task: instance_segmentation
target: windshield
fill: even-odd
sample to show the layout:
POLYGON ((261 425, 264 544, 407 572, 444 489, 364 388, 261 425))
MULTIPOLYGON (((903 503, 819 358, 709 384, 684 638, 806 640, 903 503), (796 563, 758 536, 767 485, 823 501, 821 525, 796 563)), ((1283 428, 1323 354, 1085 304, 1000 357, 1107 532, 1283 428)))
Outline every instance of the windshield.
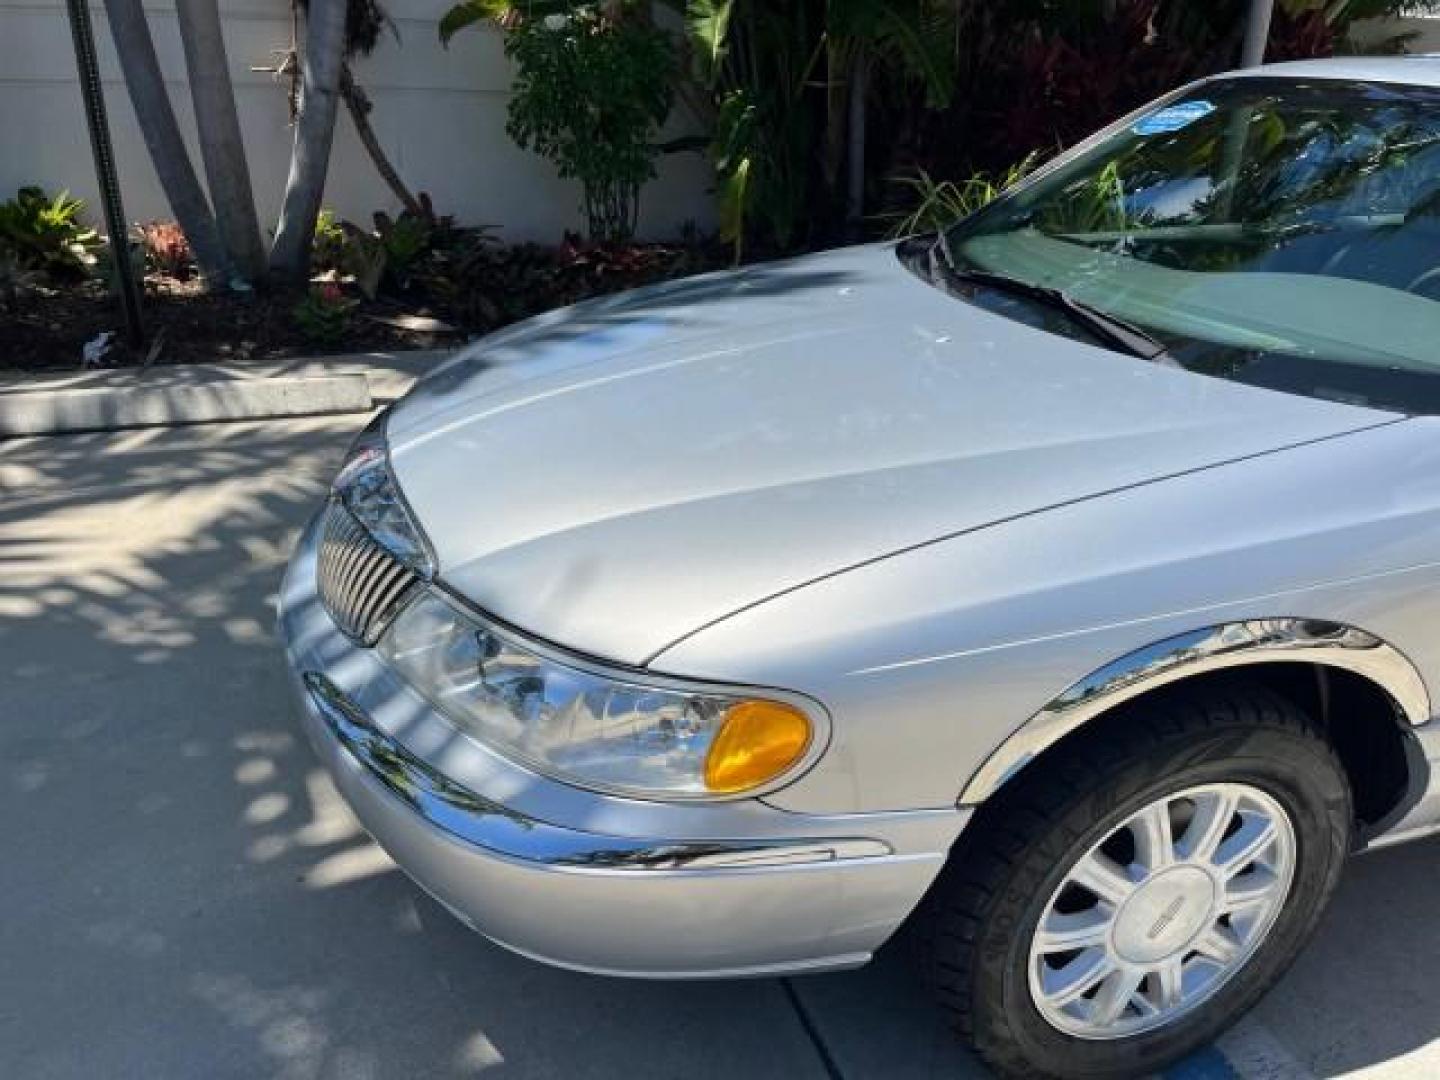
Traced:
MULTIPOLYGON (((956 270, 993 272, 1052 289, 1152 334, 1167 347, 1167 358, 1193 371, 1309 395, 1414 413, 1440 413, 1440 91, 1424 88, 1322 80, 1243 78, 1207 83, 1146 113, 1076 158, 951 228, 941 239, 956 270)), ((977 287, 975 300, 1054 330, 1055 320, 1014 295, 984 297, 977 287)))

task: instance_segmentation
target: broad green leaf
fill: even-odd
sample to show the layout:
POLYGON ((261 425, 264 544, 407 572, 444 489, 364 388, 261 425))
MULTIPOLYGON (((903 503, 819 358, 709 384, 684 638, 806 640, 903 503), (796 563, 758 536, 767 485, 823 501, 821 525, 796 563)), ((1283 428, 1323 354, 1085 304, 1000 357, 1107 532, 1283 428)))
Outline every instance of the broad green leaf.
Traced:
POLYGON ((441 43, 448 46, 450 39, 459 31, 477 23, 489 20, 500 20, 516 6, 504 0, 463 0, 447 11, 440 21, 438 29, 441 43))
POLYGON ((743 237, 750 193, 750 172, 752 160, 747 157, 737 163, 732 172, 722 180, 719 203, 719 223, 721 236, 725 241, 736 245, 737 259, 739 255, 739 245, 743 237))
POLYGON ((735 0, 691 0, 686 6, 686 22, 704 72, 708 75, 714 72, 724 58, 735 0))

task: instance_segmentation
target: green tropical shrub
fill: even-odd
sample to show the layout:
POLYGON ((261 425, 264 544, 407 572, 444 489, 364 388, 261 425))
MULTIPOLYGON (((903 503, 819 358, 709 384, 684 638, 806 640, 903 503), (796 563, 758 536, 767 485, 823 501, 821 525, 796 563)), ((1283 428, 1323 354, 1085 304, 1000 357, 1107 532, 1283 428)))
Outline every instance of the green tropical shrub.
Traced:
POLYGON ((346 338, 350 330, 358 302, 346 296, 342 288, 334 282, 323 282, 312 286, 307 294, 291 312, 298 330, 309 340, 319 345, 336 345, 346 338))
POLYGON ((976 172, 963 181, 936 181, 924 168, 917 168, 914 174, 894 178, 893 182, 900 191, 900 207, 880 216, 891 223, 886 233, 893 238, 939 231, 980 210, 1032 172, 1040 159, 1039 152, 1032 152, 1022 160, 1001 173, 976 172))
POLYGON ((621 242, 632 237, 637 224, 640 190, 656 173, 658 129, 668 117, 673 100, 676 60, 671 36, 653 25, 646 0, 615 0, 602 4, 576 4, 551 0, 516 5, 499 0, 463 0, 443 16, 438 32, 445 43, 463 27, 489 19, 504 28, 506 53, 516 66, 506 130, 517 144, 551 159, 562 177, 580 180, 590 239, 602 242, 621 242))
POLYGON ((346 244, 346 232, 344 226, 331 209, 322 209, 318 215, 312 245, 311 267, 314 272, 337 271, 342 270, 346 244))
POLYGON ((671 108, 673 57, 668 36, 641 20, 609 16, 594 8, 519 22, 506 33, 506 51, 518 69, 506 129, 518 144, 552 160, 560 176, 580 180, 590 239, 615 243, 632 237, 637 224, 640 189, 655 175, 658 152, 654 139, 671 108))
POLYGON ((63 191, 52 199, 38 186, 27 186, 19 190, 14 198, 0 205, 0 250, 8 251, 21 267, 58 279, 75 278, 88 274, 96 262, 96 250, 104 245, 98 234, 81 221, 85 203, 63 191))
POLYGON ((330 210, 320 212, 312 250, 311 268, 328 277, 355 285, 371 301, 383 290, 393 293, 407 293, 418 278, 427 277, 436 266, 450 258, 453 247, 466 245, 465 230, 458 228, 451 216, 437 214, 427 193, 417 195, 418 212, 406 210, 394 217, 383 211, 373 214, 374 229, 368 231, 351 222, 338 220, 330 210))
MULTIPOLYGON (((831 242, 853 226, 857 205, 886 196, 887 213, 873 216, 898 228, 916 214, 932 223, 983 198, 1009 166, 1037 149, 1047 157, 1157 95, 1197 77, 1228 69, 1236 64, 1250 0, 784 0, 658 0, 674 14, 675 93, 690 118, 699 125, 716 169, 721 233, 735 249, 774 251, 831 242), (845 176, 845 164, 862 169, 859 187, 845 176)), ((1402 8, 1440 8, 1436 0, 1278 0, 1266 57, 1273 61, 1326 55, 1347 48, 1356 21, 1397 14, 1402 8)), ((636 0, 461 0, 441 19, 441 39, 485 18, 515 32, 569 19, 610 19, 652 30, 651 3, 636 0)))

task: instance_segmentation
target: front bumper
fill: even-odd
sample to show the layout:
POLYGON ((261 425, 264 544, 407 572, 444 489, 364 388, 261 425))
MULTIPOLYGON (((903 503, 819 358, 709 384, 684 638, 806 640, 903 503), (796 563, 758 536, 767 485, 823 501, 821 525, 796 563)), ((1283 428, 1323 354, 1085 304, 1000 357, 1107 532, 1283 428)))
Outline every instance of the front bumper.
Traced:
POLYGON ((315 594, 315 530, 313 525, 302 539, 280 594, 280 626, 305 729, 326 769, 367 830, 414 880, 466 923, 505 947, 553 964, 596 973, 646 977, 721 977, 835 969, 863 964, 906 917, 932 880, 967 816, 964 810, 825 816, 792 814, 758 800, 688 805, 643 802, 592 793, 531 773, 458 732, 370 651, 353 645, 332 623, 315 594))

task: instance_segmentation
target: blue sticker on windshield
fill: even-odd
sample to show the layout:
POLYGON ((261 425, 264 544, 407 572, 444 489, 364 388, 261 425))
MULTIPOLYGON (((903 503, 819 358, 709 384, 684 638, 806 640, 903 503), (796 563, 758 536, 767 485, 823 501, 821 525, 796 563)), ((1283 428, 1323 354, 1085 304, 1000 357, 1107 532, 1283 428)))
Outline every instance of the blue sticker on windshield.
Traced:
POLYGON ((1216 109, 1210 101, 1197 100, 1166 107, 1141 119, 1131 127, 1135 134, 1145 136, 1175 132, 1208 115, 1216 109))

